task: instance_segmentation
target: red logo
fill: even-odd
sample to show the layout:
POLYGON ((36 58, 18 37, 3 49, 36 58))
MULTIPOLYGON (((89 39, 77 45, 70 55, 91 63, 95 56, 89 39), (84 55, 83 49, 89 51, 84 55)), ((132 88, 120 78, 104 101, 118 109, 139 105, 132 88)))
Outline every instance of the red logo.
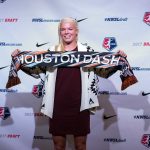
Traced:
POLYGON ((150 134, 144 134, 141 140, 141 143, 148 148, 150 147, 150 134))
POLYGON ((18 21, 18 19, 16 18, 5 18, 5 22, 13 23, 18 21))
POLYGON ((4 107, 0 107, 0 117, 2 118, 4 115, 4 107))
POLYGON ((150 25, 150 12, 145 12, 143 20, 146 24, 150 25))
POLYGON ((42 97, 43 93, 43 85, 34 85, 32 90, 32 94, 38 98, 42 97))
POLYGON ((106 50, 111 51, 115 48, 116 48, 117 44, 116 39, 113 37, 105 37, 103 42, 103 46, 106 50))
POLYGON ((145 42, 144 41, 143 46, 150 46, 150 42, 145 42))
POLYGON ((0 118, 2 118, 4 120, 10 117, 11 113, 10 115, 10 111, 8 107, 0 107, 0 118))

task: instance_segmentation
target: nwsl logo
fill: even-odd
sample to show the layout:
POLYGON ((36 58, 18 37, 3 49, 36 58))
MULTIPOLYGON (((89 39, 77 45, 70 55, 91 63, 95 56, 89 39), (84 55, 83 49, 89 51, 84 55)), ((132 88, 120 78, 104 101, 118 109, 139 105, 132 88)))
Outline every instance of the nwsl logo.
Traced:
POLYGON ((0 0, 0 3, 3 3, 7 0, 0 0))
POLYGON ((43 93, 43 85, 34 85, 32 90, 32 94, 36 97, 38 98, 42 97, 43 93))
POLYGON ((145 12, 143 20, 145 24, 146 23, 148 25, 150 25, 150 12, 145 12))
POLYGON ((10 118, 10 111, 8 107, 0 107, 0 118, 3 118, 1 119, 6 120, 9 116, 10 118))
POLYGON ((141 143, 148 148, 150 147, 150 134, 144 134, 141 140, 141 143))
POLYGON ((113 37, 105 37, 103 42, 103 46, 106 50, 111 51, 116 47, 117 47, 117 43, 115 38, 113 37))

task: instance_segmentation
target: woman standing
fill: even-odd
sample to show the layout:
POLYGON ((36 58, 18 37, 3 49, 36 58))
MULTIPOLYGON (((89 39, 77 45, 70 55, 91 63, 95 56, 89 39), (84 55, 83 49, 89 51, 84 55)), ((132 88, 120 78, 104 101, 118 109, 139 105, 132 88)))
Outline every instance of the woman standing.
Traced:
MULTIPOLYGON (((50 128, 49 130, 53 137, 54 145, 56 150, 64 150, 66 145, 66 134, 70 134, 74 135, 74 141, 76 150, 86 150, 86 142, 87 134, 90 133, 90 113, 88 109, 87 109, 80 111, 81 101, 82 85, 80 68, 78 67, 68 68, 62 67, 57 69, 57 72, 55 86, 54 102, 53 109, 53 115, 51 119, 50 117, 50 128)), ((78 41, 78 28, 77 21, 71 18, 65 18, 61 20, 58 29, 60 43, 55 48, 56 51, 78 51, 79 49, 77 39, 78 41)), ((85 90, 84 92, 87 94, 85 90)))
MULTIPOLYGON (((97 97, 97 85, 98 79, 96 74, 105 76, 111 75, 118 70, 110 67, 106 70, 101 68, 102 69, 97 69, 93 71, 92 69, 75 67, 70 68, 64 67, 57 68, 51 67, 47 67, 46 70, 45 82, 44 86, 45 88, 42 105, 41 112, 45 115, 49 117, 49 131, 52 135, 54 143, 55 150, 65 150, 66 144, 66 135, 70 134, 74 136, 75 150, 86 150, 86 142, 87 136, 90 132, 90 111, 92 111, 99 105, 97 97)), ((78 42, 78 25, 76 20, 71 18, 65 18, 60 21, 58 28, 59 40, 59 44, 55 46, 50 49, 52 51, 82 51, 87 52, 88 48, 78 42)), ((122 51, 118 51, 118 54, 126 58, 126 54, 122 51)), ((20 51, 16 50, 11 55, 14 56, 20 51)))

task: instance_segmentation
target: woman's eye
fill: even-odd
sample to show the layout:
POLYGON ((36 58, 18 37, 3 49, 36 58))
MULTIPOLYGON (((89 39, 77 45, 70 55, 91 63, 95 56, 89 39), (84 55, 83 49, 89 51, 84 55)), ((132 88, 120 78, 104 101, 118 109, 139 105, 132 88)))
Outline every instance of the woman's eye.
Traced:
POLYGON ((60 31, 64 31, 66 29, 61 28, 60 31))

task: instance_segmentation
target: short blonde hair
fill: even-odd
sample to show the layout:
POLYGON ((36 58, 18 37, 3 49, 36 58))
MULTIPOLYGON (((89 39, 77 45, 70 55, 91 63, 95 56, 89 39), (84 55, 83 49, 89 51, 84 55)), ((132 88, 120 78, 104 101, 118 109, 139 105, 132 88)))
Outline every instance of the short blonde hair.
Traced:
MULTIPOLYGON (((60 23, 58 25, 58 30, 59 42, 57 46, 56 44, 55 50, 58 51, 64 51, 64 48, 60 34, 60 30, 61 24, 66 22, 70 22, 74 24, 78 32, 79 28, 78 30, 78 24, 77 20, 70 17, 66 17, 62 19, 61 19, 60 23)), ((78 40, 78 35, 77 38, 76 40, 78 40)))

